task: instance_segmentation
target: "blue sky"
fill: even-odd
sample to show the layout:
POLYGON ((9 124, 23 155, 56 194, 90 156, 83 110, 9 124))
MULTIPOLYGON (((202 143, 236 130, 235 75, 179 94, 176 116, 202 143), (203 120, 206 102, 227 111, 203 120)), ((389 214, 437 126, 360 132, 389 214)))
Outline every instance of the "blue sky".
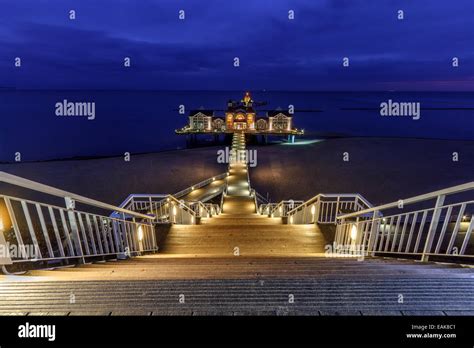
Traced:
POLYGON ((103 89, 220 90, 262 89, 273 90, 451 90, 474 91, 474 0, 441 1, 437 0, 303 0, 296 1, 272 0, 237 1, 200 0, 80 0, 0 0, 0 87, 67 89, 103 89), (123 68, 123 57, 131 57, 132 67, 123 68), (342 57, 350 57, 350 68, 342 68, 342 57), (21 57, 23 66, 19 69, 13 66, 15 57, 21 57), (458 69, 451 66, 452 57, 458 57, 460 61, 458 69), (181 8, 187 13, 184 21, 178 19, 178 12, 181 8), (403 21, 396 19, 399 8, 406 14, 403 21), (233 67, 233 57, 240 57, 240 68, 233 67), (68 18, 70 9, 76 10, 76 21, 68 18), (288 20, 288 10, 295 10, 295 20, 288 20))

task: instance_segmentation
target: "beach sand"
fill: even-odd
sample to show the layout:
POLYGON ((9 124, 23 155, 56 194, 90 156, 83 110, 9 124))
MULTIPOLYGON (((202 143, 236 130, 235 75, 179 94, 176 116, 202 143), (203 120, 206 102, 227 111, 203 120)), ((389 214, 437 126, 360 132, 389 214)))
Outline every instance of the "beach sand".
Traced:
MULTIPOLYGON (((274 145, 248 146, 257 150, 257 166, 250 169, 251 184, 262 196, 268 193, 272 201, 284 199, 307 199, 319 193, 360 193, 373 204, 380 204, 440 189, 474 180, 474 141, 463 141, 387 138, 335 138, 304 145, 274 145), (460 161, 453 161, 453 152, 458 152, 460 161), (349 153, 349 161, 343 161, 344 152, 349 153)), ((5 164, 0 164, 0 170, 112 204, 119 204, 131 193, 173 193, 227 170, 227 165, 217 163, 217 152, 223 146, 171 151, 150 154, 132 155, 130 162, 125 162, 122 157, 86 160, 74 160, 5 164)), ((19 189, 3 184, 0 188, 2 194, 18 195, 19 189)))
MULTIPOLYGON (((101 201, 110 204, 119 205, 130 193, 140 193, 163 194, 174 193, 208 178, 227 171, 227 166, 216 162, 216 152, 219 148, 198 148, 163 152, 157 153, 132 155, 129 162, 124 161, 123 157, 80 160, 69 160, 5 164, 0 164, 0 170, 32 180, 101 201)), ((19 191, 24 197, 32 199, 37 197, 12 186, 0 184, 0 193, 15 196, 19 191)))
POLYGON ((474 180, 474 141, 435 140, 391 138, 337 138, 307 145, 282 145, 254 148, 258 149, 258 166, 250 171, 251 183, 256 190, 263 195, 269 194, 272 201, 279 201, 283 199, 308 199, 319 193, 360 193, 374 205, 390 202, 468 182, 474 180), (459 152, 459 161, 453 162, 453 152, 459 152), (349 161, 343 161, 343 156, 346 151, 349 155, 349 161))

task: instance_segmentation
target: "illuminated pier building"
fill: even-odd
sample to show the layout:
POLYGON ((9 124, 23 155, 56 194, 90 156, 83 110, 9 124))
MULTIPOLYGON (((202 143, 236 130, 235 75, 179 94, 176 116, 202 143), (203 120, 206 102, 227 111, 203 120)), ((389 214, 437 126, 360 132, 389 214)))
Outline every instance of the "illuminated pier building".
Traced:
POLYGON ((193 135, 202 134, 212 134, 217 135, 237 132, 264 136, 269 135, 288 136, 289 141, 293 142, 296 135, 300 135, 305 132, 294 127, 293 120, 293 114, 285 110, 279 109, 267 111, 263 114, 259 114, 255 107, 260 103, 255 103, 252 99, 250 93, 246 92, 243 98, 240 102, 229 100, 227 104, 227 109, 223 115, 218 115, 212 110, 199 109, 191 111, 189 115, 189 122, 185 127, 175 130, 177 134, 193 135))

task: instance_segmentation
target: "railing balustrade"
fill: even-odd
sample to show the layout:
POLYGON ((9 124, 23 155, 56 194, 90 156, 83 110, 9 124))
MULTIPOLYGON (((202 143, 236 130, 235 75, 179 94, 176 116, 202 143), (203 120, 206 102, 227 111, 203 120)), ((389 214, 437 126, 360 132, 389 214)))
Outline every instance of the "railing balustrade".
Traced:
MULTIPOLYGON (((120 205, 119 207, 136 211, 143 211, 154 210, 157 208, 153 205, 162 201, 170 195, 167 194, 130 194, 120 205)), ((189 187, 174 194, 172 196, 179 199, 196 190, 203 187, 208 185, 218 180, 226 179, 228 173, 226 172, 213 177, 209 178, 189 187)), ((206 199, 210 199, 220 194, 222 191, 216 191, 216 194, 210 196, 206 199)))
POLYGON ((260 204, 258 210, 259 214, 264 214, 270 217, 278 217, 287 218, 287 223, 298 224, 309 224, 313 223, 330 224, 335 224, 337 214, 356 211, 371 207, 370 203, 359 194, 319 194, 307 201, 284 200, 278 203, 274 203, 260 204))
MULTIPOLYGON (((253 197, 256 209, 256 213, 260 213, 262 212, 258 209, 263 205, 265 205, 269 204, 268 200, 263 196, 256 191, 255 189, 251 189, 250 192, 251 197, 253 197)), ((249 182, 249 186, 250 188, 250 184, 249 182)))
POLYGON ((91 259, 122 256, 133 256, 145 252, 158 250, 154 227, 151 223, 154 217, 108 204, 0 171, 0 182, 2 182, 49 195, 63 198, 65 202, 65 207, 45 203, 6 195, 0 195, 0 265, 4 266, 18 263, 35 262, 50 266, 62 265, 72 262, 85 262, 91 259), (116 217, 105 216, 95 212, 88 212, 76 209, 76 202, 104 210, 115 210, 120 215, 116 217))
POLYGON ((196 217, 211 218, 212 216, 220 214, 220 208, 218 204, 206 203, 202 203, 201 201, 198 201, 194 202, 187 202, 190 207, 194 212, 196 217))
POLYGON ((218 175, 202 181, 185 189, 178 192, 172 195, 176 198, 179 199, 195 190, 203 187, 208 185, 217 180, 219 180, 224 179, 227 175, 227 173, 222 173, 218 175))
POLYGON ((474 201, 461 197, 467 194, 472 194, 474 187, 474 182, 445 189, 356 212, 338 216, 338 223, 336 231, 335 242, 343 252, 353 249, 358 249, 368 254, 417 257, 426 262, 430 256, 455 258, 460 257, 474 257, 474 250, 472 234, 474 227, 474 201), (389 212, 382 217, 379 212, 389 212), (448 197, 453 202, 446 203, 448 197), (425 208, 428 203, 431 207, 425 208))
MULTIPOLYGON (((171 223, 186 224, 193 224, 197 222, 197 217, 202 217, 199 209, 195 211, 194 203, 200 205, 204 212, 204 217, 221 214, 223 204, 214 206, 207 205, 206 201, 210 200, 226 191, 227 182, 224 183, 223 187, 212 194, 208 195, 202 200, 198 202, 184 202, 181 198, 194 191, 218 180, 226 179, 228 174, 227 172, 205 180, 199 183, 172 195, 158 194, 130 194, 127 198, 119 207, 139 212, 144 212, 152 214, 157 218, 154 221, 155 224, 167 224, 171 223)), ((116 217, 119 212, 113 212, 110 217, 116 217)))
POLYGON ((287 217, 288 212, 303 204, 304 202, 305 201, 297 200, 298 201, 292 200, 284 200, 277 203, 273 203, 265 204, 261 205, 262 209, 261 208, 262 213, 267 215, 270 217, 287 217))
POLYGON ((307 224, 311 223, 328 224, 335 224, 338 214, 345 212, 359 211, 360 210, 371 207, 371 204, 359 194, 320 194, 303 203, 287 212, 288 223, 293 224, 307 224))

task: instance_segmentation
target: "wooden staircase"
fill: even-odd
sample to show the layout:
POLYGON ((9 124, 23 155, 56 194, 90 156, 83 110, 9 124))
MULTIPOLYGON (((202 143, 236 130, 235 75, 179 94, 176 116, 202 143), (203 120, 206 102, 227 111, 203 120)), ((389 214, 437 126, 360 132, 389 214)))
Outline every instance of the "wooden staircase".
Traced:
MULTIPOLYGON (((390 315, 474 315, 474 271, 468 267, 377 258, 358 260, 354 258, 328 258, 324 247, 334 239, 334 225, 284 225, 279 218, 270 218, 256 214, 254 199, 250 195, 246 164, 236 163, 230 166, 227 194, 224 199, 223 214, 201 221, 200 225, 173 225, 157 254, 121 261, 92 264, 49 271, 32 271, 28 275, 17 277, 0 277, 0 314, 58 315, 152 315, 390 315), (76 300, 73 304, 70 300, 72 294, 76 300), (179 302, 183 295, 186 301, 179 302), (289 303, 290 295, 295 299, 289 303)), ((244 149, 243 136, 235 135, 234 148, 244 149)))
MULTIPOLYGON (((283 225, 279 218, 270 218, 257 214, 254 198, 250 196, 250 190, 247 173, 247 165, 243 163, 231 163, 229 167, 228 188, 223 205, 223 214, 209 219, 203 219, 201 225, 173 225, 160 250, 162 254, 187 255, 211 255, 230 256, 234 255, 247 256, 294 256, 312 254, 321 256, 324 252, 324 247, 328 242, 316 225, 283 225)), ((235 134, 232 148, 245 151, 245 144, 242 136, 235 134)))
POLYGON ((258 218, 249 219, 241 217, 222 217, 219 222, 192 226, 173 226, 159 253, 181 255, 211 255, 230 256, 236 254, 243 256, 293 256, 311 254, 320 255, 324 253, 324 247, 327 243, 322 234, 315 225, 301 226, 276 224, 273 220, 270 224, 266 222, 267 218, 258 218))

